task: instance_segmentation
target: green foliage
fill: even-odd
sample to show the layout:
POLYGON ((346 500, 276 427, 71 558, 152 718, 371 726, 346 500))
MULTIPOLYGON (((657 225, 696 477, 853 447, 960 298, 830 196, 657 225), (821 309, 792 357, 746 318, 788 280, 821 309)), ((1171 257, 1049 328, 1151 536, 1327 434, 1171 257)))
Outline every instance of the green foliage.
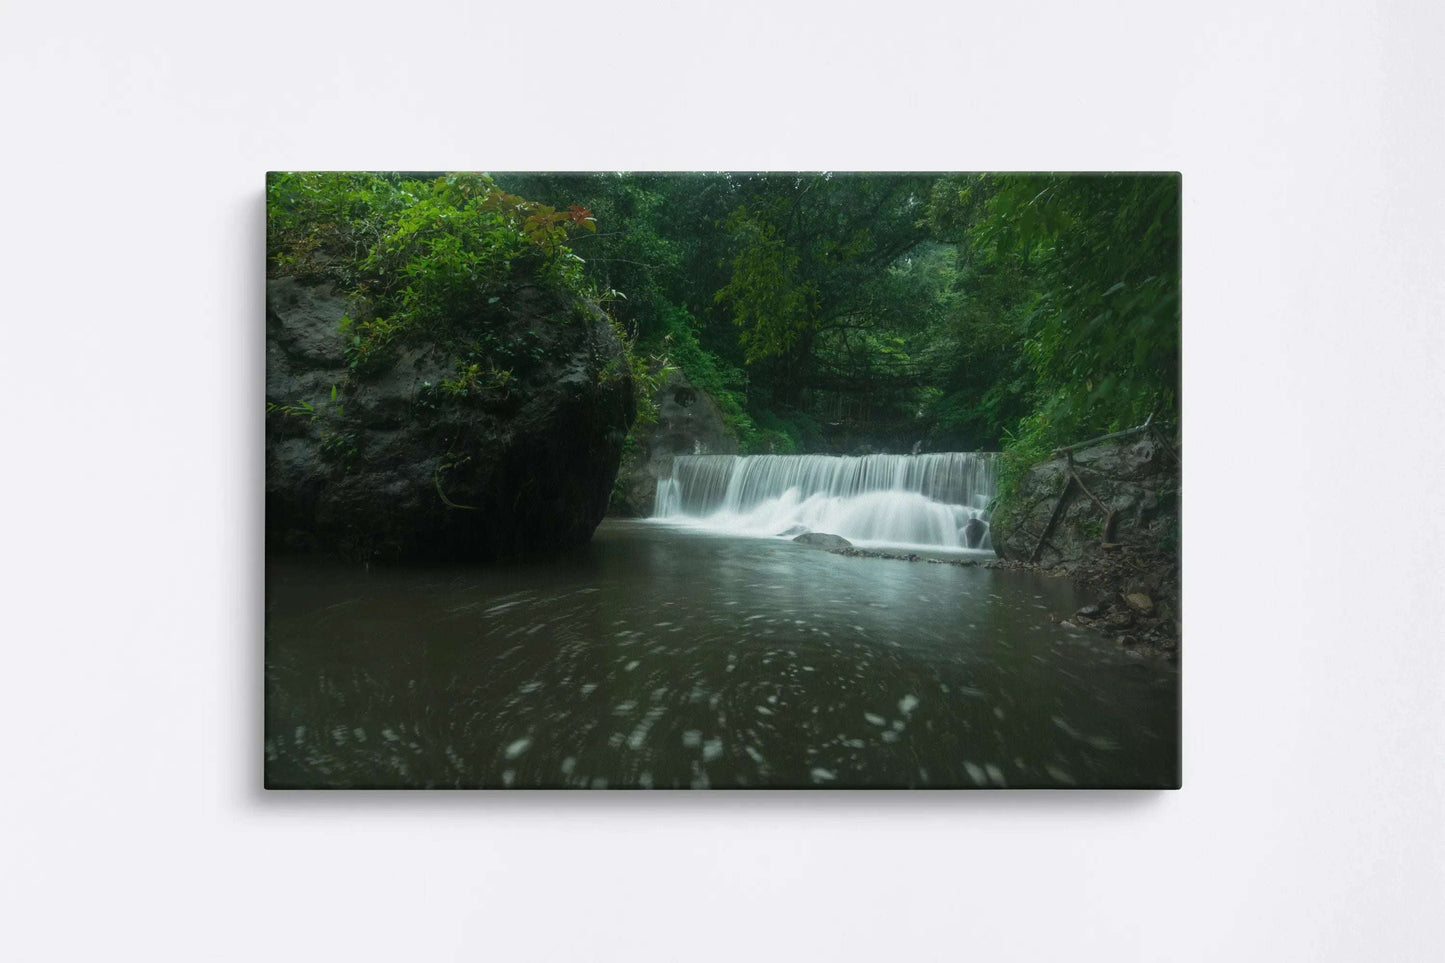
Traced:
MULTIPOLYGON (((852 420, 867 423, 885 413, 891 418, 916 419, 908 394, 919 389, 899 382, 917 378, 907 367, 918 351, 912 341, 894 355, 898 326, 919 328, 912 303, 900 312, 898 298, 888 290, 890 265, 925 236, 918 223, 931 179, 893 175, 735 174, 684 176, 645 174, 547 175, 499 176, 504 188, 560 205, 569 197, 597 212, 598 232, 572 240, 586 259, 582 270, 595 289, 620 293, 607 307, 633 337, 639 353, 671 357, 693 382, 714 396, 743 445, 749 446, 757 415, 768 412, 825 423, 838 420, 826 408, 850 408, 852 420), (854 339, 875 326, 886 357, 871 384, 852 377, 870 359, 854 339), (880 408, 851 404, 858 396, 885 400, 880 408)), ((831 443, 819 435, 811 445, 831 443)), ((811 444, 791 435, 794 445, 811 444)))
POLYGON ((655 342, 655 356, 670 366, 680 369, 694 386, 707 392, 719 406, 726 426, 744 446, 757 430, 746 408, 747 376, 739 369, 703 348, 698 340, 696 319, 684 309, 673 307, 660 320, 660 335, 655 342))
POLYGON ((466 319, 493 313, 508 284, 522 278, 580 288, 579 260, 565 244, 570 230, 595 230, 595 222, 582 207, 565 213, 498 190, 489 177, 477 173, 442 176, 416 195, 385 228, 362 266, 377 276, 376 289, 394 305, 400 326, 425 328, 430 334, 466 319))
POLYGON ((600 230, 578 239, 590 254, 582 269, 596 289, 619 292, 609 307, 633 336, 637 353, 667 357, 717 400, 745 450, 905 450, 920 438, 932 449, 1007 449, 1029 455, 1155 416, 1172 424, 1178 408, 1178 178, 1173 176, 731 174, 696 176, 606 174, 513 176, 507 187, 561 205, 569 196, 599 212, 600 230))
MULTIPOLYGON (((613 319, 611 323, 618 338, 626 347, 626 374, 631 378, 637 403, 637 415, 632 431, 646 428, 656 424, 658 412, 655 397, 672 367, 665 357, 641 351, 619 322, 613 319)), ((616 378, 622 374, 622 370, 611 370, 610 366, 603 374, 603 378, 616 378)), ((632 442, 631 431, 626 442, 632 442)))
POLYGON ((652 399, 673 365, 715 400, 744 452, 906 450, 919 439, 935 450, 1003 450, 1001 485, 1006 496, 1024 468, 1059 446, 1142 422, 1149 414, 1171 431, 1179 419, 1179 177, 1172 175, 953 175, 726 174, 693 176, 612 174, 456 175, 428 179, 366 174, 279 174, 268 182, 268 239, 274 271, 333 279, 361 297, 349 322, 348 362, 363 377, 414 339, 446 345, 457 361, 454 375, 417 393, 418 406, 500 397, 545 355, 546 338, 505 336, 508 304, 518 285, 541 285, 602 303, 629 351, 626 365, 598 359, 599 377, 630 379, 638 396, 640 425, 655 419, 652 399))
POLYGON ((388 350, 403 328, 394 318, 374 317, 358 322, 349 317, 343 317, 340 322, 340 330, 351 335, 346 348, 346 358, 349 366, 353 371, 366 372, 374 369, 388 358, 388 350))
POLYGON ((681 237, 673 237, 675 204, 684 181, 662 175, 595 174, 591 175, 534 174, 530 175, 499 175, 497 182, 509 191, 558 205, 583 205, 602 228, 574 235, 570 242, 582 259, 582 270, 610 313, 638 343, 649 344, 657 337, 657 321, 671 308, 669 300, 684 274, 684 247, 697 239, 696 230, 681 232, 681 237))
MULTIPOLYGON (((526 282, 589 296, 579 260, 566 243, 573 234, 596 232, 591 211, 576 205, 563 211, 501 191, 485 174, 450 174, 426 181, 383 175, 312 172, 273 174, 268 182, 268 245, 275 271, 327 278, 351 287, 372 313, 367 317, 342 319, 349 336, 348 363, 363 374, 385 363, 400 344, 423 342, 448 346, 468 362, 489 366, 475 355, 490 326, 505 319, 507 293, 526 282)), ((448 391, 463 396, 481 383, 462 375, 448 391)))
POLYGON ((276 270, 302 276, 330 276, 346 284, 355 278, 354 266, 367 256, 380 237, 386 225, 405 205, 409 195, 394 181, 382 175, 359 172, 312 173, 273 172, 267 177, 267 234, 268 256, 276 270))
POLYGON ((1009 301, 1011 313, 1020 319, 1021 353, 1033 378, 1031 413, 1022 420, 1012 443, 1036 450, 1139 424, 1152 414, 1166 427, 1177 423, 1179 398, 1180 268, 1180 193, 1178 175, 1003 175, 950 179, 946 189, 935 191, 934 222, 961 231, 978 265, 1016 279, 1019 286, 1009 301))
POLYGON ((458 362, 458 374, 454 378, 444 379, 439 386, 439 391, 454 398, 465 399, 481 394, 500 393, 504 395, 513 380, 513 374, 509 370, 492 367, 483 368, 480 362, 458 362))
POLYGON ((320 452, 322 457, 336 465, 344 471, 349 471, 358 464, 360 457, 359 440, 354 433, 327 429, 321 432, 320 452))
MULTIPOLYGON (((509 305, 520 286, 534 286, 563 293, 577 308, 577 318, 592 319, 586 302, 627 306, 627 296, 588 273, 572 242, 597 236, 597 220, 590 208, 575 202, 553 205, 535 202, 502 189, 486 174, 458 173, 423 180, 394 174, 287 172, 268 176, 267 237, 271 272, 331 281, 356 296, 357 314, 341 319, 347 338, 346 359, 355 377, 365 377, 389 365, 399 348, 409 344, 432 345, 452 355, 456 373, 437 384, 423 383, 413 400, 418 410, 434 410, 444 403, 504 401, 516 378, 545 360, 545 340, 535 328, 517 334, 509 305)), ((657 383, 650 358, 634 351, 635 338, 614 324, 628 351, 627 363, 609 371, 599 356, 599 377, 631 379, 643 419, 656 418, 652 398, 657 383)), ((288 405, 282 414, 310 414, 304 409, 288 405)))
POLYGON ((746 454, 788 454, 803 453, 817 449, 822 439, 818 423, 804 412, 794 410, 780 413, 765 409, 759 412, 757 418, 757 431, 743 440, 742 451, 746 454))
POLYGON ((319 415, 313 405, 303 399, 298 399, 294 404, 284 405, 268 402, 266 408, 268 414, 276 413, 288 417, 305 417, 313 420, 319 415))
POLYGON ((741 329, 739 339, 749 363, 784 354, 795 346, 813 323, 818 303, 816 282, 799 278, 799 256, 791 250, 776 228, 761 215, 740 208, 728 218, 727 229, 738 245, 729 282, 713 296, 715 301, 729 307, 734 325, 741 329))

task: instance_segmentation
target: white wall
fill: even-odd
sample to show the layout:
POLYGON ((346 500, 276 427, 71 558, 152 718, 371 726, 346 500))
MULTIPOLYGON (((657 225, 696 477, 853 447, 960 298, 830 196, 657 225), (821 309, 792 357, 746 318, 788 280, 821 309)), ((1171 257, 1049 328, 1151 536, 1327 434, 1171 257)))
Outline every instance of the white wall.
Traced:
POLYGON ((537 5, 258 2, 218 5, 138 2, 0 4, 1 260, 5 274, 0 382, 7 417, 3 634, 0 947, 10 959, 264 960, 541 959, 1425 960, 1439 958, 1445 893, 1445 660, 1441 660, 1442 280, 1442 12, 1432 3, 991 3, 661 4, 646 17, 576 0, 537 5), (1180 169, 1186 189, 1186 619, 1185 790, 1175 793, 831 795, 263 795, 259 785, 262 173, 287 168, 483 168, 1180 169))

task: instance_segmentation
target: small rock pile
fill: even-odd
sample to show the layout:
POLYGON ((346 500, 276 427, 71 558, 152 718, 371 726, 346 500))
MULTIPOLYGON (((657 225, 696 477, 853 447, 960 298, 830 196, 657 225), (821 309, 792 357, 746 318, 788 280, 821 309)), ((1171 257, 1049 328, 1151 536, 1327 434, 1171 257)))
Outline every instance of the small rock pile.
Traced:
POLYGON ((1111 636, 1123 647, 1133 649, 1143 647, 1162 653, 1170 653, 1178 650, 1180 632, 1178 622, 1168 617, 1169 607, 1166 603, 1156 604, 1151 597, 1141 592, 1132 592, 1102 599, 1078 609, 1068 621, 1080 627, 1097 629, 1111 636))
POLYGON ((1164 552, 1135 551, 1111 554, 1097 560, 1088 569, 1071 573, 1058 570, 1049 570, 1008 559, 992 563, 992 567, 1035 571, 1048 576, 1072 578, 1085 595, 1096 600, 1064 618, 1053 613, 1050 620, 1102 631, 1127 649, 1168 655, 1178 651, 1182 633, 1180 618, 1180 574, 1178 556, 1164 552))

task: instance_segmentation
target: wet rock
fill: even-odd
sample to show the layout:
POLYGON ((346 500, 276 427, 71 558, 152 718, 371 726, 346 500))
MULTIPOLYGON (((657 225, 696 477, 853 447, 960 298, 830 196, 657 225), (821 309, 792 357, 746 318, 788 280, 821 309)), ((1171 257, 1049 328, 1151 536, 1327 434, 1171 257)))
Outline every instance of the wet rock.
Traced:
POLYGON ((969 548, 977 548, 981 546, 984 538, 988 531, 988 525, 979 518, 972 518, 964 526, 962 532, 965 545, 969 548))
POLYGON ((1173 656, 1182 634, 1179 618, 1180 588, 1179 539, 1179 453, 1177 444, 1158 430, 1094 443, 1032 465, 1008 501, 994 507, 989 536, 1000 559, 993 567, 1020 568, 1044 574, 1068 576, 1096 602, 1076 610, 1073 621, 1121 641, 1128 635, 1134 656, 1173 656), (1103 503, 1103 508, 1083 490, 1084 486, 1103 503), (1040 534, 1047 530, 1050 535, 1040 543, 1040 534), (1057 508, 1057 521, 1049 527, 1057 508))
MULTIPOLYGON (((1110 439, 1035 464, 1020 478, 1010 499, 995 507, 989 523, 989 538, 996 552, 1003 557, 1022 560, 1034 558, 1040 569, 1060 569, 1071 575, 1090 572, 1123 554, 1152 553, 1178 530, 1179 456, 1157 432, 1145 432, 1119 439, 1110 439), (1049 525, 1071 472, 1112 512, 1113 520, 1106 531, 1107 513, 1076 485, 1071 485, 1051 531, 1049 525), (1049 534, 1040 547, 1039 538, 1047 529, 1049 534)), ((1152 595, 1161 589, 1158 581, 1138 590, 1152 595)))
POLYGON ((779 537, 785 537, 792 538, 799 535, 808 533, 809 529, 805 526, 800 524, 792 526, 781 532, 777 533, 779 537))
POLYGON ((671 477, 673 460, 680 454, 736 454, 739 450, 738 441, 726 424, 721 410, 710 394, 691 384, 680 369, 672 369, 654 397, 658 417, 653 425, 634 431, 629 453, 623 460, 609 510, 610 514, 628 517, 648 517, 654 512, 658 479, 671 477))
POLYGON ((1153 610, 1154 606, 1153 601, 1146 595, 1138 592, 1126 594, 1123 598, 1131 609, 1142 614, 1147 614, 1153 610))
POLYGON ((824 533, 807 532, 794 537, 793 541, 802 544, 827 549, 850 548, 853 544, 840 536, 824 533))
POLYGON ((508 383, 457 397, 437 389, 457 373, 457 357, 438 343, 408 343, 364 373, 347 365, 341 317, 362 317, 370 308, 330 286, 280 276, 267 281, 266 330, 266 529, 271 544, 369 559, 487 559, 585 544, 604 515, 635 408, 624 346, 600 309, 571 295, 530 285, 511 290, 504 311, 480 320, 500 342, 534 344, 536 353, 514 365, 508 383))

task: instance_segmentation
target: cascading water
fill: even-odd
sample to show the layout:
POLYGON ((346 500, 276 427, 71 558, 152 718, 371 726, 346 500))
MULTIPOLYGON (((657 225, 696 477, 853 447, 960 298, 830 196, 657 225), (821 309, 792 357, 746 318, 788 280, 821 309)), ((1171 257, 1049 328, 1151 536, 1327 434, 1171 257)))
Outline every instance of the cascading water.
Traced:
POLYGON ((916 455, 823 456, 723 455, 677 456, 670 477, 659 479, 654 517, 740 534, 774 536, 806 531, 836 534, 862 545, 920 547, 942 549, 990 549, 986 512, 995 493, 994 455, 990 453, 941 453, 916 455))

